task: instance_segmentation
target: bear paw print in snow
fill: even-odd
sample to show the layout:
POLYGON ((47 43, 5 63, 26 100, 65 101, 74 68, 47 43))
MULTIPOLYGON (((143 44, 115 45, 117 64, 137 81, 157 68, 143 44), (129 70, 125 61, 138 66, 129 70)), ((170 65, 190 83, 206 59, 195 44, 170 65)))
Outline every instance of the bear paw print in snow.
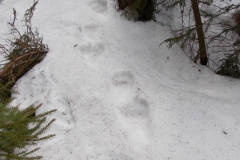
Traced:
POLYGON ((91 2, 90 1, 89 5, 91 9, 95 12, 99 14, 104 14, 107 10, 107 0, 95 0, 91 2))
POLYGON ((127 131, 129 133, 129 137, 134 140, 140 142, 148 143, 149 141, 150 135, 151 123, 149 113, 149 109, 148 102, 144 99, 136 97, 135 97, 132 102, 126 105, 121 106, 116 108, 116 113, 119 121, 127 131))
POLYGON ((94 44, 89 43, 91 42, 84 42, 86 43, 82 43, 79 47, 81 53, 84 59, 85 58, 90 59, 94 59, 98 57, 105 51, 105 47, 104 44, 100 43, 94 44))

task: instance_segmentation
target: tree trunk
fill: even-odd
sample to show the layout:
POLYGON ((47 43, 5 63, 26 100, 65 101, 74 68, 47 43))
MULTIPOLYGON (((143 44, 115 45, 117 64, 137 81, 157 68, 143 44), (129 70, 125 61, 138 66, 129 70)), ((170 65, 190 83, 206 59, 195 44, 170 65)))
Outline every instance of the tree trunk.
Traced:
POLYGON ((203 30, 202 25, 201 17, 198 4, 198 0, 191 0, 193 12, 194 14, 195 21, 197 33, 199 46, 200 58, 200 63, 203 65, 207 65, 207 55, 206 51, 205 38, 203 30))

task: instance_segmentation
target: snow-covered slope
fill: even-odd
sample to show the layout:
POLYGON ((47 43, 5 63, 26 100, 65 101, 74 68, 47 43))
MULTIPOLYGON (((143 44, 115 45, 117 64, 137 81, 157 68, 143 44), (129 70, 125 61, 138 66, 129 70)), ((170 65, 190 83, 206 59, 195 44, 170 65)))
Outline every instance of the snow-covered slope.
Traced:
MULTIPOLYGON (((45 59, 31 70, 28 74, 19 80, 15 87, 18 92, 14 95, 15 99, 13 105, 19 104, 23 108, 33 103, 44 103, 38 113, 52 109, 59 110, 48 118, 57 118, 55 122, 46 134, 55 133, 56 137, 41 144, 41 150, 35 154, 42 154, 46 160, 190 160, 238 160, 240 156, 240 98, 239 94, 240 84, 239 80, 216 75, 207 68, 194 64, 186 57, 178 46, 168 50, 164 45, 158 46, 165 39, 171 37, 169 30, 152 21, 144 23, 127 21, 120 13, 116 11, 114 0, 40 0, 33 18, 33 27, 37 27, 40 34, 44 36, 44 42, 51 48, 45 59)), ((0 21, 1 35, 5 37, 8 32, 6 24, 12 16, 12 8, 17 9, 19 22, 25 11, 32 4, 33 0, 5 0, 0 5, 0 21)))

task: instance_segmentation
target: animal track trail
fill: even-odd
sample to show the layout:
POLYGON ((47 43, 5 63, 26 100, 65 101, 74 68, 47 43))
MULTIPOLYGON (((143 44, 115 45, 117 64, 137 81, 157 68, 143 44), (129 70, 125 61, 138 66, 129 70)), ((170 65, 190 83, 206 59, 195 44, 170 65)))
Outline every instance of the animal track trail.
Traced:
POLYGON ((112 82, 114 86, 124 87, 129 86, 129 87, 133 85, 134 79, 133 74, 131 72, 127 71, 122 71, 120 72, 114 73, 112 77, 112 82))
POLYGON ((84 33, 83 34, 87 36, 89 38, 94 38, 94 39, 98 38, 97 35, 97 34, 99 30, 99 24, 95 22, 95 23, 93 22, 91 23, 85 24, 84 26, 79 28, 80 31, 84 33))
POLYGON ((146 142, 146 144, 149 140, 149 132, 151 124, 150 120, 149 111, 149 106, 147 100, 137 97, 134 93, 134 89, 133 89, 135 81, 134 76, 131 72, 127 71, 121 71, 119 72, 115 72, 112 77, 111 82, 112 80, 112 87, 111 85, 112 90, 111 94, 116 113, 117 116, 119 121, 123 126, 125 128, 128 130, 129 134, 132 139, 137 141, 146 142))
POLYGON ((151 126, 150 118, 149 113, 149 109, 148 102, 144 99, 136 97, 128 104, 120 107, 117 107, 117 116, 122 124, 129 132, 130 137, 134 140, 137 141, 145 142, 146 144, 149 140, 149 137, 150 133, 149 133, 151 126))
POLYGON ((133 91, 134 81, 134 77, 132 73, 128 71, 119 71, 121 72, 117 72, 112 75, 112 80, 111 78, 112 84, 112 96, 114 103, 122 103, 126 102, 132 97, 133 91))
POLYGON ((94 62, 90 64, 94 64, 99 57, 104 53, 106 49, 105 46, 100 39, 100 24, 96 22, 91 22, 85 24, 78 28, 81 33, 82 41, 80 41, 80 43, 75 46, 75 50, 78 55, 80 51, 83 58, 84 59, 89 61, 87 62, 94 62))
POLYGON ((105 47, 103 43, 99 43, 93 44, 95 43, 91 44, 90 42, 85 42, 81 44, 78 48, 80 50, 81 54, 82 55, 84 59, 96 60, 97 58, 101 56, 101 54, 105 51, 105 47))
POLYGON ((131 103, 127 106, 119 109, 125 118, 129 119, 133 123, 143 120, 148 119, 149 109, 147 101, 144 99, 140 99, 142 98, 135 97, 131 103))
POLYGON ((95 0, 91 2, 90 1, 89 5, 91 9, 95 12, 99 14, 105 14, 107 11, 107 0, 95 0))

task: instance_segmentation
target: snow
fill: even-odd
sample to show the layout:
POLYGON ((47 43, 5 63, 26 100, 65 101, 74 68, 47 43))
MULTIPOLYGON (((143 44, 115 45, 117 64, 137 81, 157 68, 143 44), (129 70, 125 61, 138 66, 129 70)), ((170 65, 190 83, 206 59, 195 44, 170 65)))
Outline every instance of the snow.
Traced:
MULTIPOLYGON (((49 129, 46 134, 57 134, 54 138, 40 144, 41 150, 35 153, 37 155, 41 154, 47 160, 167 160, 238 160, 240 156, 240 98, 239 94, 240 86, 240 80, 214 74, 209 68, 192 63, 177 45, 169 50, 165 45, 159 46, 161 42, 172 36, 168 28, 164 27, 153 21, 147 22, 133 22, 126 20, 116 8, 116 2, 112 0, 73 0, 69 1, 59 0, 40 0, 32 20, 33 28, 37 27, 40 34, 50 50, 45 59, 19 80, 15 86, 16 91, 12 105, 19 104, 21 109, 33 103, 37 104, 42 103, 39 113, 53 109, 58 110, 48 118, 56 118, 56 122, 49 129)), ((2 38, 8 34, 7 22, 12 19, 12 8, 15 8, 18 14, 18 27, 25 30, 20 22, 24 13, 32 4, 33 0, 5 0, 0 5, 0 30, 2 38)))

